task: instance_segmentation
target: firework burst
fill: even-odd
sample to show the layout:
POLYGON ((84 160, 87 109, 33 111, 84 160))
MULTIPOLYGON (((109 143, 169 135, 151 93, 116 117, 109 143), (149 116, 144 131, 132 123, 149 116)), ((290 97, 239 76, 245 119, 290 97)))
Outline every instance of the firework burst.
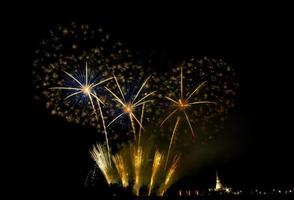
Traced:
POLYGON ((137 140, 135 122, 139 125, 140 129, 140 133, 142 128, 143 130, 144 128, 141 122, 135 114, 135 110, 139 108, 137 107, 142 107, 142 113, 144 107, 146 103, 153 101, 147 98, 149 97, 155 93, 155 91, 153 91, 147 94, 140 98, 138 98, 142 90, 151 76, 148 77, 143 83, 140 88, 132 99, 128 101, 126 99, 121 87, 115 75, 113 75, 116 84, 120 94, 119 95, 115 94, 112 90, 106 87, 105 87, 108 92, 113 96, 113 100, 117 102, 120 106, 122 110, 122 113, 121 113, 112 120, 108 125, 109 126, 117 120, 124 115, 128 115, 129 119, 130 119, 131 125, 133 132, 135 141, 137 140))
POLYGON ((153 163, 152 167, 152 171, 149 185, 148 192, 148 196, 150 196, 155 182, 155 178, 159 169, 160 166, 163 159, 163 154, 158 151, 156 151, 154 155, 153 163))
POLYGON ((178 166, 179 161, 180 159, 180 155, 176 155, 174 158, 172 163, 166 174, 166 176, 162 186, 161 187, 160 192, 159 190, 159 195, 162 196, 163 196, 169 186, 172 184, 175 173, 178 166))
POLYGON ((114 164, 116 167, 118 174, 119 174, 122 185, 124 188, 128 187, 129 183, 129 175, 127 171, 127 167, 125 159, 127 158, 124 158, 121 152, 118 153, 112 157, 113 159, 114 164))
MULTIPOLYGON (((161 86, 160 93, 164 94, 163 98, 167 101, 163 101, 163 107, 168 107, 168 113, 166 113, 166 121, 162 121, 164 125, 169 121, 176 121, 177 116, 181 116, 181 125, 184 121, 188 129, 181 130, 183 133, 188 134, 197 135, 198 139, 203 139, 203 143, 214 134, 220 133, 223 127, 223 122, 228 115, 231 108, 235 107, 235 102, 236 90, 240 87, 237 79, 235 70, 232 66, 221 59, 209 58, 210 57, 197 58, 193 57, 185 59, 178 67, 173 67, 170 73, 166 72, 164 76, 168 77, 161 86), (190 106, 186 103, 199 102, 203 101, 203 103, 196 103, 190 106), (214 102, 218 104, 206 103, 204 102, 214 102), (202 138, 205 134, 207 138, 202 138), (208 131, 210 134, 208 138, 208 131)), ((173 126, 170 126, 171 132, 173 126)))
POLYGON ((92 151, 90 151, 92 157, 103 174, 108 184, 113 184, 118 182, 116 174, 113 168, 112 167, 111 161, 108 158, 107 154, 107 150, 102 145, 96 144, 98 145, 94 146, 92 151))
POLYGON ((172 99, 172 98, 168 96, 164 97, 172 103, 172 107, 174 107, 174 110, 162 121, 161 126, 169 119, 174 115, 175 115, 180 112, 183 113, 191 131, 192 135, 195 136, 193 128, 191 124, 189 115, 188 115, 187 111, 191 106, 199 104, 216 104, 215 102, 209 101, 197 101, 195 100, 191 102, 191 98, 198 93, 200 89, 204 86, 206 82, 203 82, 198 86, 188 95, 184 94, 183 72, 183 67, 181 67, 180 82, 180 94, 178 100, 172 99))
POLYGON ((139 196, 139 191, 141 184, 141 171, 143 159, 143 152, 142 147, 137 147, 139 148, 133 148, 133 157, 134 175, 134 192, 136 196, 139 196))

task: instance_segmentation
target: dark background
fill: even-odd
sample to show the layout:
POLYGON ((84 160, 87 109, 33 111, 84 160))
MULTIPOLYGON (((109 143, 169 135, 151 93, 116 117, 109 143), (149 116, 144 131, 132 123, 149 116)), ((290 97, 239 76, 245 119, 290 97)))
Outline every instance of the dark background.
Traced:
MULTIPOLYGON (((154 51, 165 56, 176 58, 192 55, 198 56, 205 55, 225 59, 235 67, 240 77, 240 87, 237 108, 232 116, 231 125, 227 130, 244 138, 241 154, 230 159, 212 164, 201 172, 182 179, 178 184, 193 188, 194 180, 200 186, 202 181, 209 182, 213 188, 215 168, 221 169, 221 175, 226 183, 235 186, 254 187, 260 185, 274 187, 278 185, 293 184, 293 145, 292 116, 293 110, 291 94, 292 93, 291 54, 286 47, 290 46, 288 35, 289 27, 287 13, 277 16, 278 8, 268 10, 265 8, 236 6, 233 10, 228 7, 224 9, 217 6, 213 9, 209 6, 190 6, 173 8, 141 5, 135 8, 125 6, 115 5, 105 7, 101 5, 87 6, 48 5, 44 4, 26 9, 16 9, 13 23, 9 23, 13 31, 11 35, 18 43, 13 46, 14 51, 20 53, 20 57, 14 59, 15 65, 13 70, 17 70, 24 80, 20 79, 23 85, 27 83, 28 89, 20 91, 22 97, 28 97, 29 101, 21 100, 21 108, 26 107, 19 120, 13 119, 19 128, 17 140, 25 143, 23 153, 25 158, 22 162, 26 167, 21 169, 21 173, 27 175, 22 184, 29 187, 28 191, 39 191, 44 194, 56 196, 63 195, 72 197, 85 193, 84 181, 92 164, 88 151, 90 146, 96 138, 94 130, 76 125, 68 124, 63 120, 50 116, 40 102, 33 100, 31 93, 32 84, 30 79, 33 59, 33 52, 40 41, 54 25, 73 21, 100 25, 117 38, 125 42, 133 49, 154 51), (24 131, 23 127, 29 127, 28 131, 24 131)), ((105 190, 105 185, 101 184, 101 190, 105 190)))

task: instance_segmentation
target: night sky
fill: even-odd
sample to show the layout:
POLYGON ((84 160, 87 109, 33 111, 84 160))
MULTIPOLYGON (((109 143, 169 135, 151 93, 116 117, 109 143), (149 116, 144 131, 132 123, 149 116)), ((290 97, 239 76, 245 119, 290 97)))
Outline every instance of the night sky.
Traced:
MULTIPOLYGON (((230 186, 251 187, 262 185, 270 187, 278 185, 293 184, 293 162, 292 100, 290 100, 292 76, 289 72, 292 63, 288 61, 291 54, 282 47, 288 43, 282 33, 285 31, 283 20, 277 20, 269 13, 260 14, 258 9, 246 12, 238 9, 227 12, 220 10, 211 10, 206 7, 207 12, 203 12, 202 8, 189 9, 185 10, 180 8, 171 10, 152 7, 148 9, 143 6, 139 9, 111 9, 97 6, 91 9, 67 8, 45 9, 45 5, 36 9, 32 8, 29 13, 33 16, 28 17, 26 12, 19 12, 17 30, 24 32, 18 36, 23 43, 20 48, 23 53, 17 67, 22 69, 30 77, 34 50, 40 41, 54 25, 73 21, 101 25, 116 38, 123 40, 131 49, 151 53, 162 67, 155 69, 160 71, 166 68, 166 60, 170 58, 177 60, 189 56, 209 56, 224 59, 237 69, 240 82, 240 88, 238 92, 237 107, 231 114, 226 124, 227 137, 236 138, 237 144, 224 156, 224 160, 209 164, 200 171, 185 177, 178 182, 179 187, 214 186, 214 172, 217 167, 224 182, 230 186), (280 34, 274 34, 275 30, 280 34)), ((63 119, 49 115, 42 102, 35 101, 32 94, 28 111, 30 118, 30 129, 25 138, 29 140, 29 165, 28 180, 33 180, 34 186, 39 191, 55 196, 59 193, 74 196, 85 192, 84 184, 86 175, 93 165, 89 153, 90 145, 96 140, 95 129, 69 124, 63 119)), ((32 88, 32 83, 28 80, 28 89, 32 88)))

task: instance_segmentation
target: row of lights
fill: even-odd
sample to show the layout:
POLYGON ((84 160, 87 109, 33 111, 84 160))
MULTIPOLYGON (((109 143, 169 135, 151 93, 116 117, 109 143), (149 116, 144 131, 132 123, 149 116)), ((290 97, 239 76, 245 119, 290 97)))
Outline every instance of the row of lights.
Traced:
MULTIPOLYGON (((251 195, 289 195, 294 194, 294 189, 280 190, 282 189, 273 189, 270 191, 264 191, 256 189, 255 190, 250 192, 251 195)), ((216 192, 213 190, 215 189, 209 189, 208 191, 190 190, 179 190, 178 193, 179 196, 200 196, 209 195, 213 193, 215 194, 216 192)), ((232 191, 230 188, 226 188, 226 189, 217 193, 220 194, 220 195, 225 194, 240 195, 244 193, 246 193, 241 190, 232 191)))

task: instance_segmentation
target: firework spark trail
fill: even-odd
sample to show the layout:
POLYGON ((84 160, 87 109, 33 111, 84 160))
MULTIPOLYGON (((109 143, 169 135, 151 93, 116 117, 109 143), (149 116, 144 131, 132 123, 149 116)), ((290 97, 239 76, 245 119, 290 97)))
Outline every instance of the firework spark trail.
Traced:
POLYGON ((183 68, 181 65, 181 69, 180 82, 180 88, 181 86, 180 90, 180 95, 182 100, 183 98, 183 68))
POLYGON ((127 187, 129 184, 129 179, 128 174, 124 160, 124 159, 121 153, 117 153, 117 154, 113 156, 113 161, 115 165, 121 180, 121 182, 123 187, 127 187))
MULTIPOLYGON (((129 113, 129 117, 131 122, 131 126, 133 131, 134 136, 134 140, 137 141, 136 134, 136 130, 134 121, 132 113, 129 113)), ((140 127, 142 126, 141 124, 140 127)))
POLYGON ((163 154, 162 154, 156 150, 153 161, 152 170, 152 172, 149 185, 148 192, 148 196, 152 195, 151 194, 152 189, 154 185, 155 179, 155 177, 157 173, 160 166, 161 162, 163 159, 163 154))
POLYGON ((140 178, 140 174, 143 156, 143 151, 141 146, 137 148, 135 146, 133 149, 133 154, 134 174, 135 178, 134 183, 134 192, 136 196, 139 196, 140 183, 141 179, 140 178))
POLYGON ((161 126, 174 114, 179 110, 177 109, 175 110, 168 115, 162 122, 160 125, 161 126))
MULTIPOLYGON (((117 86, 122 97, 124 101, 126 101, 123 93, 120 85, 118 82, 117 78, 114 73, 113 76, 115 80, 117 86)), ((118 97, 117 96, 117 98, 118 98, 118 97)))
POLYGON ((98 144, 97 145, 93 147, 92 151, 90 151, 92 157, 103 174, 106 180, 109 185, 117 182, 116 178, 114 173, 107 155, 107 151, 102 145, 98 144))
POLYGON ((172 135, 170 141, 169 145, 166 159, 165 163, 164 172, 166 172, 167 165, 169 160, 170 153, 174 138, 176 131, 177 128, 180 121, 180 117, 177 117, 177 120, 174 127, 172 135))
MULTIPOLYGON (((104 88, 113 96, 113 100, 119 103, 122 108, 123 112, 114 118, 108 125, 109 126, 122 116, 125 114, 128 114, 128 118, 130 119, 132 131, 133 131, 135 143, 137 141, 136 130, 135 122, 139 125, 140 129, 139 133, 144 128, 142 124, 138 119, 134 113, 136 108, 149 102, 151 102, 151 100, 146 100, 146 99, 156 92, 154 91, 153 91, 145 95, 141 98, 137 99, 140 94, 142 90, 146 85, 151 76, 150 76, 145 80, 136 94, 133 99, 134 100, 127 101, 120 85, 114 73, 113 75, 114 79, 119 91, 121 98, 110 89, 107 87, 104 88)), ((144 107, 143 105, 142 110, 144 107)))
POLYGON ((156 93, 156 91, 152 91, 154 92, 151 92, 143 97, 135 103, 133 104, 136 106, 138 106, 148 102, 151 102, 152 100, 143 101, 143 100, 152 95, 155 93, 156 93))
POLYGON ((187 101, 196 93, 205 85, 207 81, 202 82, 197 88, 196 86, 196 89, 188 96, 187 101))
POLYGON ((194 131, 191 124, 190 120, 187 113, 186 112, 185 110, 184 113, 185 116, 189 126, 192 134, 194 138, 194 135, 195 137, 194 131))
POLYGON ((135 101, 138 96, 141 92, 144 87, 149 79, 151 78, 151 74, 143 83, 137 93, 132 101, 132 103, 135 103, 135 101))
POLYGON ((86 93, 88 96, 93 109, 93 111, 94 111, 97 122, 99 122, 99 120, 96 109, 93 102, 92 95, 93 94, 89 94, 91 93, 87 90, 89 89, 87 89, 86 93))
MULTIPOLYGON (((145 102, 143 105, 142 103, 142 107, 141 116, 140 123, 143 124, 144 111, 145 107, 145 102)), ((138 148, 140 145, 140 141, 141 143, 140 139, 141 141, 141 135, 142 129, 140 126, 139 130, 138 141, 138 148)))
POLYGON ((170 185, 172 182, 173 177, 178 166, 178 163, 180 159, 180 155, 176 155, 174 158, 172 163, 166 175, 165 180, 162 187, 161 186, 161 191, 159 193, 160 196, 163 196, 167 189, 170 185))
POLYGON ((100 117, 102 121, 107 147, 107 151, 109 162, 111 165, 110 149, 108 140, 108 136, 105 124, 103 113, 100 104, 104 104, 101 100, 96 94, 95 90, 94 90, 96 86, 100 86, 99 85, 112 79, 112 77, 108 78, 97 83, 93 82, 89 84, 88 81, 89 77, 88 72, 88 66, 86 61, 85 68, 85 83, 83 84, 76 78, 71 74, 67 72, 64 71, 67 75, 77 83, 81 87, 52 87, 51 89, 65 90, 69 90, 78 91, 71 94, 66 97, 65 96, 65 100, 69 98, 79 94, 82 93, 88 97, 96 119, 97 123, 99 123, 99 118, 93 101, 93 97, 95 98, 99 109, 100 117))
MULTIPOLYGON (((104 117, 101 107, 100 103, 97 98, 96 98, 97 102, 97 103, 101 117, 102 122, 104 131, 105 137, 107 148, 108 158, 111 165, 111 163, 110 150, 108 138, 108 134, 107 129, 105 123, 104 117)), ((96 95, 95 93, 95 98, 96 96, 96 95)))

